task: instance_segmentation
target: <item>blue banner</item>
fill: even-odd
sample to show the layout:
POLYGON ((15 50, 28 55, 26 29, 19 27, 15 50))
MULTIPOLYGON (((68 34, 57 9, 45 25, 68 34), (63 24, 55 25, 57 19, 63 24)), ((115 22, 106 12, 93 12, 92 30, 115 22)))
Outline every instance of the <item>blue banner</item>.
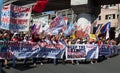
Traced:
POLYGON ((108 57, 112 54, 111 53, 110 47, 109 47, 105 44, 104 44, 99 47, 100 53, 100 55, 98 56, 103 56, 108 57))
POLYGON ((104 44, 100 46, 102 47, 97 48, 99 47, 97 45, 89 44, 73 44, 69 46, 66 47, 66 46, 61 43, 55 44, 50 44, 42 42, 38 44, 38 43, 21 42, 6 42, 0 41, 0 59, 12 59, 14 57, 19 59, 23 58, 21 59, 28 58, 33 58, 33 57, 37 58, 41 57, 42 58, 57 58, 62 59, 63 57, 64 51, 66 55, 66 60, 83 60, 88 59, 86 60, 93 59, 98 59, 99 56, 102 56, 109 57, 113 55, 117 55, 118 54, 118 50, 119 46, 115 45, 108 45, 104 44))
POLYGON ((99 56, 109 57, 115 55, 119 54, 118 53, 119 46, 115 45, 110 45, 104 44, 100 46, 99 49, 100 51, 99 56))
POLYGON ((10 59, 14 57, 17 58, 21 59, 22 57, 22 59, 27 58, 32 58, 34 57, 39 58, 37 57, 46 58, 63 58, 64 50, 65 49, 58 48, 54 48, 40 47, 41 46, 36 43, 29 44, 31 43, 28 42, 1 42, 0 45, 1 45, 0 52, 0 59, 6 59, 4 58, 10 59))

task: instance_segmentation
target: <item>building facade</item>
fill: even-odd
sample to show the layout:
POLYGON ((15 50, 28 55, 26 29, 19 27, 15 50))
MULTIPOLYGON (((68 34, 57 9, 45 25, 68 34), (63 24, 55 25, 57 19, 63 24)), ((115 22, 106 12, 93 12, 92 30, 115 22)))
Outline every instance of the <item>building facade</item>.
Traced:
POLYGON ((109 20, 111 23, 111 28, 115 28, 117 26, 118 22, 119 15, 118 14, 118 7, 119 9, 118 4, 112 4, 110 5, 105 5, 101 6, 101 12, 99 16, 98 15, 98 20, 97 24, 104 24, 108 22, 109 20))
POLYGON ((102 25, 103 25, 110 21, 111 23, 110 37, 110 39, 114 39, 118 36, 115 35, 119 33, 116 32, 116 28, 117 28, 119 24, 118 20, 119 22, 119 4, 111 4, 109 5, 102 5, 101 8, 101 12, 98 17, 97 24, 102 25))

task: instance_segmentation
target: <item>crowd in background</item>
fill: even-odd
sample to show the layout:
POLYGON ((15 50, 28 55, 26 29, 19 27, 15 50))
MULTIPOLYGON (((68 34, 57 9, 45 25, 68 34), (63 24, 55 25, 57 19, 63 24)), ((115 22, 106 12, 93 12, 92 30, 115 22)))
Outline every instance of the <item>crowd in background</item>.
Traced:
MULTIPOLYGON (((9 42, 7 41, 20 42, 18 41, 25 42, 31 42, 29 43, 36 42, 40 42, 38 43, 45 42, 50 42, 54 44, 58 43, 60 41, 64 41, 62 42, 66 45, 77 44, 98 44, 99 47, 101 44, 118 45, 120 46, 120 41, 118 42, 112 39, 113 40, 108 39, 106 40, 101 37, 96 40, 91 40, 91 41, 87 38, 75 38, 75 36, 64 36, 64 34, 62 33, 58 35, 45 35, 43 32, 39 34, 35 34, 30 32, 24 33, 25 32, 15 33, 17 32, 12 33, 9 31, 1 30, 0 33, 0 41, 9 42)), ((4 61, 4 64, 7 69, 8 67, 8 62, 6 58, 4 61)), ((36 65, 36 60, 38 59, 34 58, 33 60, 33 64, 36 65)), ((27 64, 27 60, 29 59, 25 59, 24 62, 25 66, 27 64)), ((42 60, 40 57, 41 65, 43 65, 42 60)), ((75 63, 74 61, 70 61, 73 63, 71 64, 75 64, 75 63)))

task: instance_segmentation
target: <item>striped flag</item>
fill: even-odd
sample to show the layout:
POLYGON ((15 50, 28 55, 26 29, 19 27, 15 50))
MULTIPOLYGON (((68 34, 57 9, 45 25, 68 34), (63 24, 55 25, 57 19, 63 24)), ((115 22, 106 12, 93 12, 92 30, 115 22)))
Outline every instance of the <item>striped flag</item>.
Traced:
POLYGON ((67 36, 72 34, 74 29, 75 29, 74 24, 70 23, 67 28, 64 32, 65 35, 67 36))
POLYGON ((56 17, 50 24, 49 28, 46 32, 53 35, 56 35, 64 31, 67 27, 66 23, 63 17, 59 15, 59 16, 56 17))
POLYGON ((107 22, 101 29, 100 31, 102 35, 103 34, 107 32, 107 28, 108 29, 110 30, 111 22, 107 22))
MULTIPOLYGON (((105 34, 106 32, 106 35, 109 35, 108 31, 109 33, 110 30, 111 22, 108 22, 104 25, 98 26, 98 30, 97 28, 95 35, 96 33, 97 36, 101 34, 105 34)), ((107 36, 107 37, 108 37, 109 36, 107 36)))
POLYGON ((110 38, 109 37, 110 25, 111 24, 107 25, 106 32, 106 39, 110 38))

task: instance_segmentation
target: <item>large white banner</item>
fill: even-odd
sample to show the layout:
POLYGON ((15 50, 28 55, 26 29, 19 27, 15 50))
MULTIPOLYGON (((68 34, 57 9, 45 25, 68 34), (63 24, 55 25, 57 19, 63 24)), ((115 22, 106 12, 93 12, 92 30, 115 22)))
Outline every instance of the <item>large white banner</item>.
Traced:
POLYGON ((73 44, 69 46, 66 48, 66 60, 82 60, 89 59, 87 60, 92 59, 98 59, 99 54, 99 50, 97 45, 88 44, 82 45, 84 44, 73 44))
POLYGON ((29 31, 29 25, 31 13, 31 8, 23 7, 12 5, 11 6, 11 10, 10 23, 10 30, 17 31, 29 31))
POLYGON ((2 29, 9 30, 10 20, 10 5, 6 6, 3 6, 1 14, 1 21, 0 28, 2 29))
POLYGON ((2 10, 1 17, 1 22, 2 22, 0 26, 2 29, 10 30, 15 31, 29 31, 29 25, 31 13, 31 8, 22 7, 13 5, 7 5, 9 6, 4 6, 2 10))

